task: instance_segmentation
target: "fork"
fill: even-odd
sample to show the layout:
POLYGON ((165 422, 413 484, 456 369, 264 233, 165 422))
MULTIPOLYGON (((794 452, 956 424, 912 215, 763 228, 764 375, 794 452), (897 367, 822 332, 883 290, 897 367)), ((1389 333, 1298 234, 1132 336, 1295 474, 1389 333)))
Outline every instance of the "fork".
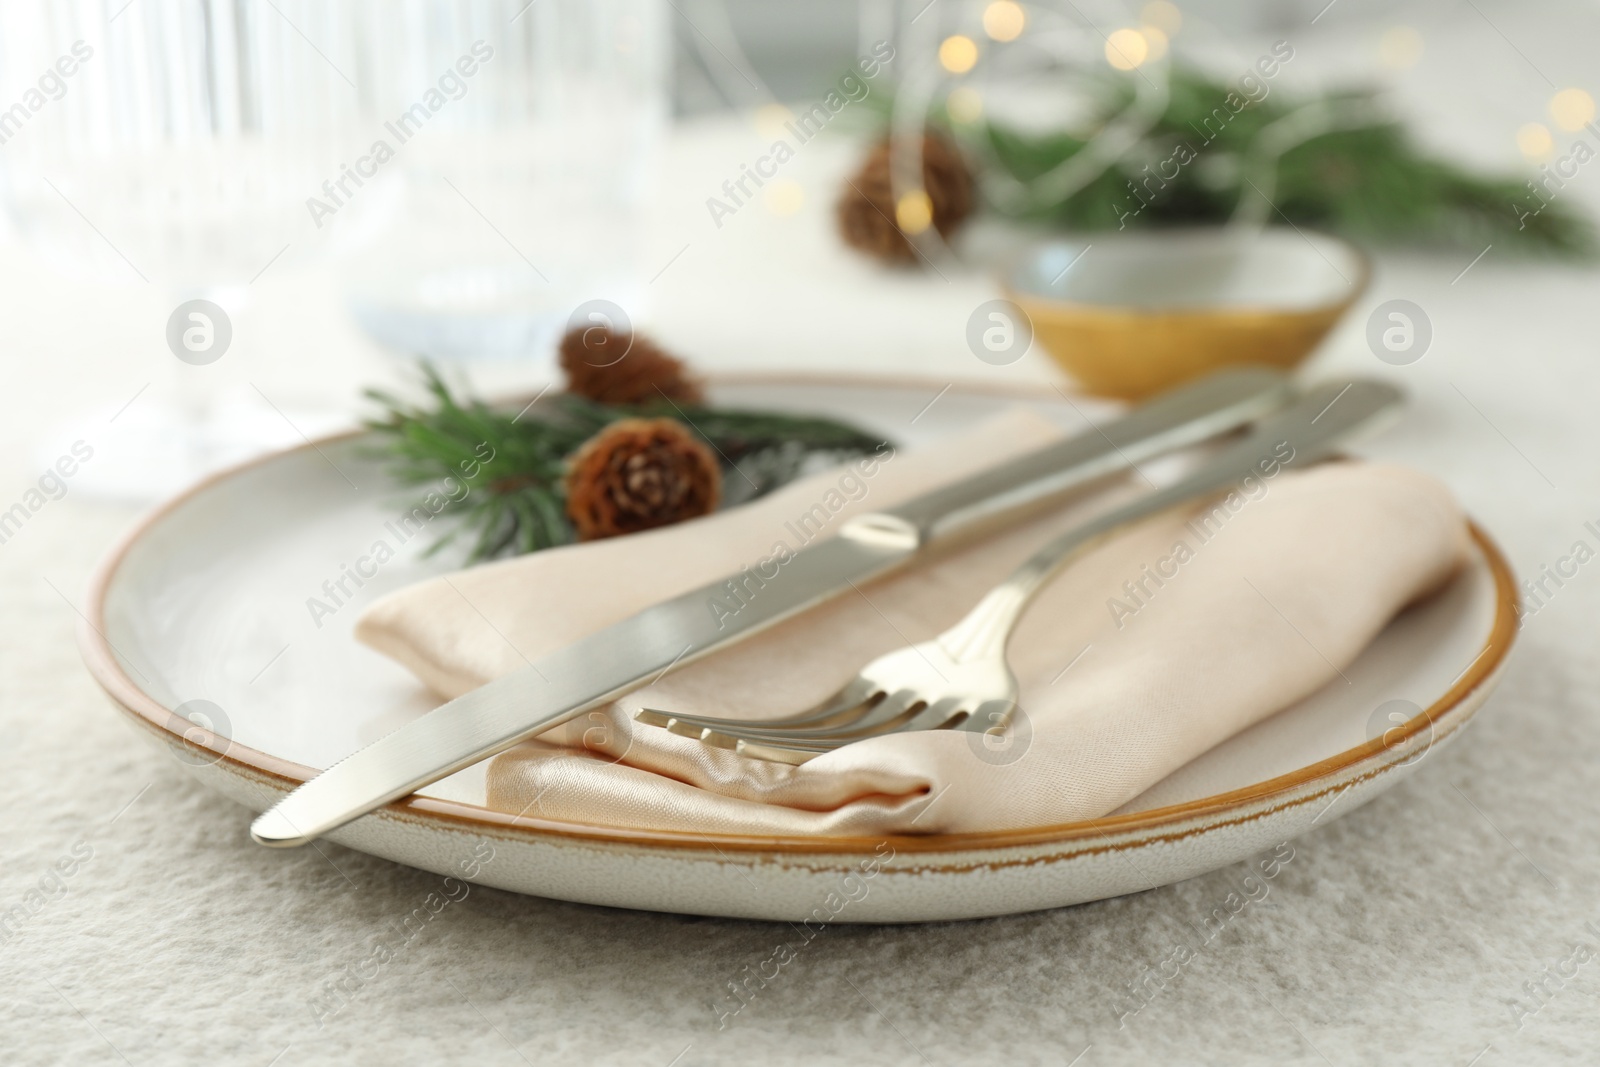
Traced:
POLYGON ((980 600, 970 613, 938 637, 888 653, 867 664, 852 681, 816 708, 779 720, 747 721, 674 714, 646 708, 636 713, 635 720, 750 757, 797 764, 856 741, 892 733, 938 729, 1004 732, 1017 709, 1018 682, 1004 655, 1011 633, 1032 599, 1069 560, 1130 523, 1224 489, 1250 475, 1269 478, 1285 466, 1303 466, 1332 455, 1353 437, 1398 412, 1404 395, 1394 387, 1374 381, 1356 380, 1315 386, 1294 404, 1257 423, 1248 433, 1174 483, 1088 521, 1052 539, 980 600))

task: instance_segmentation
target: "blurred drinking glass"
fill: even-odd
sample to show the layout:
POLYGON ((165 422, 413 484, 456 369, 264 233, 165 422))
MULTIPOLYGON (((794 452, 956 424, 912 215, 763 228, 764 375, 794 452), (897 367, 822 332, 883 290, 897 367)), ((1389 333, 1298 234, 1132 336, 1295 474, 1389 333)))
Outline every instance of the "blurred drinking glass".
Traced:
POLYGON ((370 334, 400 352, 445 359, 510 360, 539 371, 575 308, 591 300, 607 300, 635 313, 645 290, 639 264, 642 214, 666 117, 667 31, 661 0, 419 0, 369 9, 360 78, 380 119, 365 168, 403 172, 404 200, 391 226, 358 263, 350 284, 351 309, 370 334), (380 143, 393 151, 393 158, 377 166, 380 143))
MULTIPOLYGON (((223 357, 250 284, 271 265, 279 269, 326 251, 336 237, 307 219, 306 198, 337 170, 369 123, 355 80, 360 8, 351 0, 8 0, 0 10, 0 108, 17 101, 0 115, 0 181, 14 227, 37 252, 68 276, 164 288, 174 314, 165 339, 130 339, 130 356, 157 344, 173 347, 163 375, 117 427, 118 445, 94 465, 95 489, 148 497, 177 489, 208 469, 300 436, 276 411, 253 419, 218 410, 210 364, 223 357)), ((396 197, 372 189, 339 236, 349 239, 379 218, 396 197)))

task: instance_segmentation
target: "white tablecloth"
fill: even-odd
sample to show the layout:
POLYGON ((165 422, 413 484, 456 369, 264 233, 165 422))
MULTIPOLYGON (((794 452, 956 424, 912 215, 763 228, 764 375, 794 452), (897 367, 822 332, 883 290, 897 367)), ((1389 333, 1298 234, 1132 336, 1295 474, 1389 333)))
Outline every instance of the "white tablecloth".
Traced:
MULTIPOLYGON (((477 889, 433 923, 348 1009, 319 1029, 309 1004, 374 937, 436 887, 437 877, 332 846, 273 853, 248 842, 248 813, 209 794, 120 723, 79 664, 72 636, 88 570, 135 511, 68 491, 0 547, 0 841, 0 908, 27 912, 0 934, 0 1058, 9 1063, 751 1063, 951 1063, 999 1058, 1018 1063, 1591 1062, 1600 1028, 1600 845, 1600 672, 1595 655, 1600 563, 1584 566, 1526 625, 1506 680, 1466 735, 1377 802, 1294 843, 1295 858, 1256 902, 1124 1027, 1117 1014, 1129 991, 1241 883, 1236 868, 1124 899, 1009 919, 911 928, 837 928, 720 1032, 711 1005, 745 966, 759 963, 788 932, 781 926, 612 911, 477 889)), ((1568 553, 1600 516, 1596 271, 1515 260, 1496 247, 1461 276, 1473 254, 1380 256, 1374 286, 1318 357, 1317 367, 1391 376, 1414 393, 1411 416, 1369 450, 1441 475, 1529 576, 1568 553), (1423 306, 1436 332, 1427 357, 1403 369, 1379 364, 1362 336, 1370 309, 1399 296, 1423 306)), ((824 217, 848 149, 820 144, 792 164, 807 204, 789 218, 751 209, 712 229, 702 201, 759 140, 722 125, 677 133, 650 251, 667 268, 653 287, 655 330, 702 365, 898 371, 987 381, 1051 377, 1041 358, 990 369, 966 351, 961 327, 991 286, 981 274, 891 277, 838 251, 824 217)), ((66 418, 119 405, 168 372, 164 298, 151 287, 86 285, 57 277, 14 240, 0 247, 1 504, 18 499, 40 470, 39 443, 66 418)), ((1535 25, 1509 9, 1490 28, 1470 4, 1424 25, 1425 60, 1400 81, 1407 107, 1437 144, 1480 160, 1515 166, 1512 133, 1542 115, 1551 85, 1592 75, 1593 14, 1535 25)), ((357 389, 399 371, 348 324, 326 273, 267 273, 217 375, 287 403, 352 405, 357 389)), ((1340 30, 1337 11, 1296 33, 1298 85, 1374 54, 1376 31, 1340 30)), ((1597 180, 1587 171, 1562 194, 1594 207, 1597 180)))

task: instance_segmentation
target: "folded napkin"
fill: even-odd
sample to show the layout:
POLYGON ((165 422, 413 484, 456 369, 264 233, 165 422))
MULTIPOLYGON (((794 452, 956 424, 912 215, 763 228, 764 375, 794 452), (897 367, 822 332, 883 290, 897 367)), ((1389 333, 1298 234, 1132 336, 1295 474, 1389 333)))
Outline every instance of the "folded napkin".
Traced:
MULTIPOLYGON (((1129 480, 882 580, 667 675, 651 685, 493 759, 487 773, 489 806, 515 813, 622 827, 783 835, 982 831, 1052 824, 1105 815, 1219 742, 1333 681, 1399 609, 1443 584, 1466 558, 1466 523, 1446 488, 1424 474, 1388 465, 1343 461, 1251 481, 1229 494, 1145 521, 1079 557, 1042 591, 1017 628, 1008 653, 1021 685, 1020 714, 1004 743, 965 731, 907 733, 862 741, 797 766, 751 760, 631 720, 639 707, 751 719, 788 715, 828 698, 872 657, 935 635, 953 623, 1045 540, 1141 490, 1129 480)), ((419 583, 377 601, 358 622, 357 637, 398 660, 444 697, 457 695, 661 600, 834 533, 851 514, 882 508, 1060 438, 1062 429, 1020 407, 928 449, 874 457, 802 480, 741 508, 655 531, 539 552, 419 583)))

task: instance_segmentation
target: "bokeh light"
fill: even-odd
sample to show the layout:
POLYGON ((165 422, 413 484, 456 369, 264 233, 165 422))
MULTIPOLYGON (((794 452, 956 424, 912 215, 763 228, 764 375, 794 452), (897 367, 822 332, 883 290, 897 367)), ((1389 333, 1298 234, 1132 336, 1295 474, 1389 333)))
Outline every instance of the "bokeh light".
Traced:
POLYGON ((1410 68, 1416 64, 1420 58, 1423 50, 1423 40, 1421 34, 1414 28, 1407 26, 1395 26, 1385 31, 1380 39, 1378 48, 1380 61, 1389 68, 1399 70, 1410 68))
POLYGON ((1549 103, 1549 112, 1556 125, 1565 131, 1578 131, 1595 118, 1596 112, 1595 102, 1591 95, 1582 89, 1568 88, 1555 93, 1549 103))
POLYGON ((1163 32, 1167 38, 1175 37, 1181 28, 1183 20, 1182 13, 1176 5, 1168 0, 1153 0, 1141 8, 1140 16, 1143 23, 1155 27, 1163 32))
POLYGON ((977 44, 970 38, 963 35, 952 35, 941 43, 938 53, 940 63, 948 71, 955 74, 963 74, 971 70, 976 63, 978 56, 977 44))
POLYGON ((1026 15, 1021 5, 1013 0, 994 0, 984 10, 982 20, 985 32, 991 39, 1001 42, 1013 41, 1020 36, 1026 26, 1026 15))
POLYGON ((1137 29, 1123 28, 1115 31, 1108 36, 1105 47, 1105 56, 1110 65, 1119 70, 1133 70, 1146 61, 1150 51, 1149 42, 1137 29))
POLYGON ((981 119, 983 112, 983 102, 981 94, 975 89, 968 86, 959 86, 951 91, 946 98, 946 109, 951 121, 960 124, 971 124, 981 119))
POLYGON ((793 113, 789 108, 777 103, 769 103, 757 109, 755 115, 755 122, 757 129, 763 137, 774 139, 783 135, 785 131, 785 124, 793 119, 793 113))
POLYGON ((1549 159, 1553 155, 1554 143, 1550 132, 1542 123, 1530 123, 1523 126, 1517 131, 1516 140, 1519 149, 1527 160, 1541 162, 1549 159))
POLYGON ((803 189, 799 183, 788 179, 780 179, 767 182, 763 190, 763 201, 766 208, 775 215, 788 216, 796 214, 802 207, 805 199, 803 189))
POLYGON ((1153 25, 1145 25, 1140 28, 1140 34, 1145 38, 1148 49, 1147 61, 1160 60, 1168 51, 1168 36, 1164 31, 1153 25))
POLYGON ((918 234, 926 230, 932 222, 932 203, 927 193, 922 190, 915 190, 902 195, 896 203, 896 222, 900 229, 907 234, 918 234))

